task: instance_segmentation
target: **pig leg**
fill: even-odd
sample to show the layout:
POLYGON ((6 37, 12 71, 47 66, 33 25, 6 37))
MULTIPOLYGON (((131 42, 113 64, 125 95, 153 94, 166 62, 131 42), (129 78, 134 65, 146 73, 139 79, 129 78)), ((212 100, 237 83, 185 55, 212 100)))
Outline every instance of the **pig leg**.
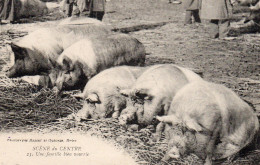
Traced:
POLYGON ((163 130, 165 126, 165 123, 161 122, 156 126, 156 133, 154 134, 153 141, 159 141, 161 139, 161 135, 163 130))
MULTIPOLYGON (((163 131, 165 127, 165 123, 164 122, 160 122, 156 127, 156 133, 154 134, 153 141, 159 141, 161 138, 162 131, 163 131)), ((167 115, 170 107, 170 103, 172 102, 169 101, 167 102, 166 102, 164 106, 164 110, 162 111, 164 111, 164 115, 167 115)))
POLYGON ((74 113, 68 116, 68 118, 73 119, 78 122, 80 122, 82 118, 83 119, 89 119, 87 118, 91 115, 90 114, 89 110, 84 109, 80 109, 82 110, 79 110, 76 114, 74 113))
MULTIPOLYGON (((235 144, 230 141, 231 142, 223 142, 217 145, 217 150, 216 148, 217 152, 216 150, 215 155, 217 158, 221 158, 220 159, 229 157, 236 153, 240 150, 240 147, 239 146, 235 144)), ((233 158, 231 156, 231 161, 233 158)))
POLYGON ((55 86, 54 82, 55 84, 55 79, 52 75, 52 74, 47 75, 49 76, 41 76, 39 80, 39 85, 44 88, 53 88, 55 86))
POLYGON ((220 119, 216 121, 216 125, 215 126, 212 130, 213 130, 212 136, 210 138, 206 148, 206 156, 207 156, 204 164, 207 165, 212 165, 212 160, 213 154, 215 147, 215 143, 220 132, 221 128, 221 121, 220 119))
POLYGON ((50 85, 50 80, 49 76, 41 76, 39 80, 39 86, 43 87, 44 88, 48 88, 50 85))

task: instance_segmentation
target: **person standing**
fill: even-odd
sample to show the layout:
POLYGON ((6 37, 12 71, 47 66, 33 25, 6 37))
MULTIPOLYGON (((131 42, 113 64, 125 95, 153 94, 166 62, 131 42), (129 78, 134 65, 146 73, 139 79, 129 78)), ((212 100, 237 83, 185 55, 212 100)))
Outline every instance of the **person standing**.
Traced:
POLYGON ((230 27, 230 19, 232 15, 232 10, 233 4, 232 6, 231 0, 202 0, 201 11, 201 19, 205 19, 210 21, 209 29, 211 38, 218 38, 228 40, 234 39, 234 37, 229 37, 228 35, 230 27))
POLYGON ((192 22, 192 15, 194 18, 194 22, 199 23, 201 23, 201 20, 199 14, 200 5, 201 0, 184 0, 183 2, 183 6, 186 11, 184 23, 184 25, 189 24, 193 23, 192 22))
POLYGON ((67 17, 71 17, 72 16, 74 3, 75 3, 74 0, 65 0, 65 5, 66 11, 65 9, 67 17))
POLYGON ((17 0, 0 0, 0 18, 1 22, 10 23, 12 23, 17 20, 15 10, 15 1, 17 0))
POLYGON ((92 18, 98 19, 98 20, 102 21, 103 17, 105 13, 105 0, 66 0, 67 10, 66 8, 66 13, 68 17, 72 16, 73 14, 77 13, 76 16, 77 15, 84 16, 88 16, 92 18), (75 11, 73 11, 73 4, 75 7, 75 11), (76 11, 77 9, 78 11, 76 11), (78 14, 77 12, 79 12, 78 14))
POLYGON ((102 21, 103 17, 105 13, 105 2, 106 4, 105 0, 91 0, 90 5, 90 16, 91 18, 95 18, 101 21, 102 21))

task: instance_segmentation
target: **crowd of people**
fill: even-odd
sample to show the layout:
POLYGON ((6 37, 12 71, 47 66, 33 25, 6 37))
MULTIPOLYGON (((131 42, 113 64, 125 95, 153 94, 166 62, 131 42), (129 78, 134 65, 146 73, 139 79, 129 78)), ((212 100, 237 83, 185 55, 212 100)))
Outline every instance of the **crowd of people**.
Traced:
MULTIPOLYGON (((102 20, 105 13, 105 4, 106 0, 63 0, 63 7, 65 14, 69 17, 73 15, 90 16, 88 17, 99 19, 97 20, 102 20)), ((19 21, 19 19, 17 15, 17 7, 18 9, 20 4, 21 5, 19 0, 0 0, 0 23, 14 23, 18 21, 19 21)))
POLYGON ((194 23, 201 23, 201 19, 210 21, 209 22, 209 26, 210 38, 218 38, 226 40, 231 40, 236 38, 234 37, 229 36, 230 23, 230 19, 232 15, 232 11, 233 5, 236 1, 228 0, 217 0, 219 1, 213 0, 183 0, 183 5, 186 12, 184 23, 185 25, 193 23, 192 22, 192 16, 194 19, 194 23))
POLYGON ((91 18, 95 18, 101 21, 102 21, 103 17, 105 13, 105 5, 106 1, 104 0, 65 0, 64 5, 65 5, 64 9, 67 16, 70 17, 74 14, 74 15, 88 16, 91 18), (74 10, 74 13, 73 12, 74 10))
MULTIPOLYGON (((183 4, 183 6, 186 11, 184 22, 184 25, 195 23, 201 23, 201 19, 208 20, 209 24, 209 30, 211 38, 218 38, 228 40, 235 39, 229 36, 230 23, 230 19, 232 15, 233 4, 238 0, 181 0, 183 1, 177 0, 169 0, 169 3, 174 4, 183 4), (192 22, 192 16, 195 19, 192 22)), ((63 10, 67 17, 75 16, 86 16, 97 19, 102 21, 103 17, 105 13, 105 8, 106 0, 63 0, 63 10)), ((17 21, 15 7, 18 0, 0 0, 0 18, 1 22, 13 23, 13 22, 17 21)))

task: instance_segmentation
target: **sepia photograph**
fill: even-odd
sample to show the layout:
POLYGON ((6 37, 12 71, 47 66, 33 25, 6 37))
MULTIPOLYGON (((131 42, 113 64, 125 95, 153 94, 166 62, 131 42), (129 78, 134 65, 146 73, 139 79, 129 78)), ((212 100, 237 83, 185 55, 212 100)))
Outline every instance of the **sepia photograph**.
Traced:
POLYGON ((260 0, 0 0, 0 165, 149 165, 260 165, 260 4, 260 0))

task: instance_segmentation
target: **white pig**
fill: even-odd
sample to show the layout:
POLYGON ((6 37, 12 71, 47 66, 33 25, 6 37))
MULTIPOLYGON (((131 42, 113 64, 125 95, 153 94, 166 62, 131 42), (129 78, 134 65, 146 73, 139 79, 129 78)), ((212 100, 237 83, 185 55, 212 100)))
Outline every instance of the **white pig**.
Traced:
POLYGON ((136 39, 128 35, 124 34, 109 35, 111 36, 92 38, 89 39, 87 38, 79 41, 68 48, 60 55, 57 61, 61 68, 58 74, 56 85, 59 91, 71 89, 80 89, 84 88, 88 80, 103 70, 114 66, 125 65, 139 66, 143 66, 145 61, 145 50, 143 44, 136 39))
POLYGON ((131 87, 142 72, 148 68, 146 67, 123 66, 119 66, 105 70, 101 72, 88 81, 81 96, 83 100, 83 108, 77 112, 75 116, 76 120, 92 118, 97 119, 109 117, 118 118, 120 113, 126 106, 126 98, 120 94, 120 89, 126 89, 131 87))
MULTIPOLYGON (((109 34, 111 30, 104 25, 100 24, 87 24, 91 19, 84 19, 85 23, 81 18, 80 21, 81 25, 79 24, 75 25, 74 23, 78 21, 75 19, 70 22, 72 24, 60 25, 54 27, 44 28, 37 30, 22 38, 21 40, 11 43, 11 48, 14 53, 15 61, 13 66, 9 70, 7 74, 8 77, 11 78, 19 77, 29 75, 47 75, 51 73, 55 67, 55 62, 59 55, 68 47, 83 38, 99 35, 99 36, 109 34)), ((52 80, 51 85, 52 87, 56 80, 52 80)), ((48 77, 53 77, 53 78, 57 77, 52 75, 48 77)))
POLYGON ((203 81, 188 84, 177 93, 172 102, 167 116, 157 117, 158 121, 166 122, 171 129, 166 130, 169 137, 169 146, 168 151, 163 160, 167 160, 170 158, 179 158, 191 153, 193 153, 200 157, 207 165, 212 164, 212 159, 219 159, 226 158, 235 154, 251 142, 258 131, 259 127, 259 122, 257 117, 252 108, 232 91, 224 86, 203 81))
MULTIPOLYGON (((182 87, 191 82, 198 81, 203 81, 202 78, 192 71, 188 69, 176 65, 170 64, 160 64, 151 67, 144 72, 137 80, 131 89, 121 90, 121 93, 129 98, 127 108, 123 110, 122 114, 119 119, 120 124, 125 125, 133 119, 136 114, 138 124, 145 126, 153 124, 154 119, 158 115, 162 115, 167 114, 170 104, 172 100, 175 95, 182 87)), ((160 131, 162 126, 161 122, 157 127, 157 138, 160 138, 160 131)))

